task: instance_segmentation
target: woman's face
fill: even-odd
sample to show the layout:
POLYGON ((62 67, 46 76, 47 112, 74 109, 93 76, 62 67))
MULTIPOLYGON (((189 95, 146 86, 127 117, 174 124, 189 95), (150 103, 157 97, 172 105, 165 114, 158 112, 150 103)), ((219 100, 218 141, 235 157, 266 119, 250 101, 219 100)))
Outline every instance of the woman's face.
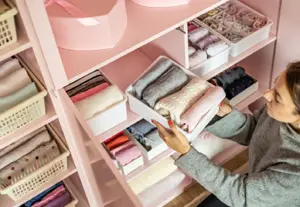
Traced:
POLYGON ((264 97, 267 101, 267 112, 269 116, 281 122, 293 124, 294 123, 299 122, 300 118, 300 116, 295 113, 295 109, 296 107, 293 101, 287 86, 286 81, 286 75, 284 71, 280 76, 276 79, 274 88, 266 91, 264 94, 264 97))

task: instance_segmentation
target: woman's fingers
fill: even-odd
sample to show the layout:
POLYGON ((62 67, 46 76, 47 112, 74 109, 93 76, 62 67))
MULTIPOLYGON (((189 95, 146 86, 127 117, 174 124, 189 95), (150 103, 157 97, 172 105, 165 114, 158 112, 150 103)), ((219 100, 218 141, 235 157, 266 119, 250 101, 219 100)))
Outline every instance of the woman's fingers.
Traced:
POLYGON ((168 123, 172 131, 175 135, 176 137, 181 138, 182 138, 183 135, 182 134, 177 128, 173 122, 172 120, 168 120, 168 123))
POLYGON ((154 120, 152 120, 152 122, 157 128, 159 132, 162 136, 162 137, 164 140, 165 142, 166 140, 167 139, 171 137, 170 133, 161 125, 161 124, 154 120))

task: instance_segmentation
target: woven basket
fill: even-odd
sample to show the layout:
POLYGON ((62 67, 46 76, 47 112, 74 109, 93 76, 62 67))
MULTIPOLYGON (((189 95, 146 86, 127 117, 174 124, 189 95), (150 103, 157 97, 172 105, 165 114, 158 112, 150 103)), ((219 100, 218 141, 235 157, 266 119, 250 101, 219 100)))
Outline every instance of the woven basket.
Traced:
POLYGON ((2 49, 11 44, 16 42, 17 40, 17 38, 16 29, 14 16, 18 13, 17 9, 15 7, 10 1, 6 0, 5 2, 11 7, 11 9, 5 12, 0 15, 0 49, 2 49))
POLYGON ((19 104, 15 106, 0 114, 0 137, 8 134, 24 126, 33 121, 37 120, 46 114, 45 103, 45 99, 47 92, 40 81, 36 77, 21 59, 19 59, 20 63, 24 67, 31 78, 36 84, 39 91, 39 93, 33 96, 19 104))
POLYGON ((50 133, 51 137, 55 139, 60 149, 61 155, 56 158, 47 164, 38 169, 17 182, 5 188, 3 187, 0 188, 0 194, 6 194, 15 201, 20 200, 28 194, 34 191, 38 188, 50 181, 55 177, 68 169, 67 162, 67 158, 70 154, 67 148, 58 136, 56 132, 54 131, 52 127, 47 125, 48 132, 50 133))

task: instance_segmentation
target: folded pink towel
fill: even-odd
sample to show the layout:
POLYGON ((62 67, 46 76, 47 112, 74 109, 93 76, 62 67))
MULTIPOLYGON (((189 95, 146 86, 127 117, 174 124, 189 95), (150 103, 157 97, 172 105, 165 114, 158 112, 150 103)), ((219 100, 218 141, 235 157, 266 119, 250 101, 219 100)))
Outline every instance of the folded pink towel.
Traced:
POLYGON ((116 154, 116 160, 123 166, 127 165, 128 164, 132 161, 136 159, 141 156, 141 152, 138 147, 138 146, 135 145, 131 147, 124 150, 116 154))
POLYGON ((125 150, 132 147, 133 146, 135 146, 134 142, 130 140, 130 141, 127 142, 121 145, 116 148, 112 149, 110 152, 113 156, 115 158, 117 154, 124 150, 125 150))
POLYGON ((54 200, 66 192, 66 189, 64 185, 62 185, 60 186, 48 194, 44 197, 43 197, 41 201, 34 203, 35 204, 31 206, 34 207, 41 207, 54 200))
POLYGON ((82 100, 99 92, 108 87, 108 83, 104 82, 106 83, 103 83, 95 87, 88 90, 75 95, 76 96, 71 97, 72 102, 75 103, 82 100))
POLYGON ((188 133, 189 132, 193 131, 203 116, 212 108, 216 106, 224 99, 226 95, 223 89, 223 88, 217 86, 217 87, 210 88, 204 95, 201 99, 199 99, 186 113, 185 112, 181 118, 181 122, 182 128, 187 129, 188 133))
POLYGON ((192 24, 191 24, 189 25, 188 26, 188 32, 190 32, 198 28, 196 25, 192 24))

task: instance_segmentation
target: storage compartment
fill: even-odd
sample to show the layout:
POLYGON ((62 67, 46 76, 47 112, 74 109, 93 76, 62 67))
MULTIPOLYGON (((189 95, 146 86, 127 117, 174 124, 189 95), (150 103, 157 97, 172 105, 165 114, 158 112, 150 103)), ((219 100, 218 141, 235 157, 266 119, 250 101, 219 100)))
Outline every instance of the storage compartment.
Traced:
POLYGON ((113 48, 119 41, 123 35, 127 26, 127 15, 125 3, 125 0, 115 0, 105 1, 89 0, 87 1, 73 0, 67 1, 49 1, 46 5, 47 11, 52 28, 58 47, 73 50, 96 50, 109 48, 113 48), (68 32, 66 32, 65 28, 68 28, 68 32))
MULTIPOLYGON (((129 101, 130 109, 145 119, 149 122, 151 122, 151 120, 155 120, 162 124, 164 127, 169 128, 169 126, 167 122, 167 119, 154 110, 149 106, 144 103, 139 99, 135 96, 135 92, 133 86, 138 80, 150 71, 151 71, 154 65, 158 62, 164 59, 168 59, 168 58, 161 56, 145 70, 145 72, 131 85, 126 89, 126 93, 129 99, 129 101)), ((189 133, 180 128, 178 128, 180 132, 184 134, 189 140, 196 138, 199 134, 205 127, 213 117, 214 117, 218 110, 218 105, 214 106, 212 106, 208 112, 201 118, 193 131, 189 133)), ((193 78, 198 78, 194 74, 187 70, 183 68, 179 65, 173 61, 171 63, 185 72, 190 80, 193 78)))
MULTIPOLYGON (((28 93, 28 98, 24 100, 20 103, 6 110, 0 114, 0 136, 4 136, 32 122, 39 119, 46 114, 45 99, 47 95, 47 91, 42 84, 36 77, 22 60, 18 59, 20 63, 21 67, 25 69, 31 79, 31 81, 35 83, 38 93, 32 96, 28 93)), ((3 103, 8 100, 12 100, 17 101, 16 96, 19 97, 17 93, 21 91, 19 90, 3 98, 3 103)), ((28 85, 22 89, 27 91, 29 85, 28 85)), ((7 59, 6 62, 1 64, 9 64, 8 61, 12 61, 7 59)), ((19 95, 25 96, 25 92, 19 95)))
POLYGON ((226 94, 226 97, 230 105, 234 106, 242 101, 258 90, 259 86, 259 81, 252 77, 248 74, 245 72, 237 72, 237 70, 241 69, 245 70, 241 67, 237 66, 235 67, 227 70, 217 76, 214 77, 209 81, 215 85, 221 86, 224 90, 226 94))
MULTIPOLYGON (((206 74, 227 62, 229 58, 230 47, 228 46, 227 48, 221 51, 217 54, 214 56, 209 56, 207 53, 207 59, 195 65, 194 65, 190 63, 190 67, 189 67, 192 72, 199 76, 202 76, 206 74)), ((216 42, 220 42, 224 41, 222 40, 210 33, 209 33, 204 36, 200 37, 198 40, 193 43, 189 40, 189 49, 194 47, 195 51, 191 54, 189 54, 190 60, 194 54, 198 51, 202 51, 206 54, 206 49, 211 45, 218 43, 216 42), (198 44, 203 43, 200 48, 198 44)), ((200 28, 202 27, 198 24, 197 23, 197 19, 196 21, 192 21, 187 24, 191 24, 188 27, 189 33, 196 29, 200 28)))
POLYGON ((96 136, 103 133, 108 130, 114 127, 127 119, 127 110, 126 106, 127 98, 124 93, 120 90, 98 71, 92 73, 65 87, 65 89, 69 96, 71 96, 71 101, 74 106, 75 113, 79 116, 78 118, 86 122, 89 127, 94 135, 96 136))
POLYGON ((15 201, 22 199, 28 194, 34 191, 41 186, 48 182, 53 178, 68 169, 67 158, 70 154, 70 153, 65 145, 61 140, 58 135, 51 126, 46 126, 47 130, 50 134, 51 138, 55 140, 58 146, 61 154, 46 164, 41 166, 41 167, 32 172, 32 169, 28 172, 19 179, 14 183, 6 187, 1 186, 0 193, 2 194, 6 194, 10 197, 15 201))
POLYGON ((199 17, 197 21, 201 26, 209 28, 211 32, 217 36, 221 39, 225 41, 231 46, 230 55, 235 57, 244 52, 248 49, 269 37, 270 30, 273 23, 269 18, 261 14, 244 4, 236 0, 232 0, 203 15, 199 17))

